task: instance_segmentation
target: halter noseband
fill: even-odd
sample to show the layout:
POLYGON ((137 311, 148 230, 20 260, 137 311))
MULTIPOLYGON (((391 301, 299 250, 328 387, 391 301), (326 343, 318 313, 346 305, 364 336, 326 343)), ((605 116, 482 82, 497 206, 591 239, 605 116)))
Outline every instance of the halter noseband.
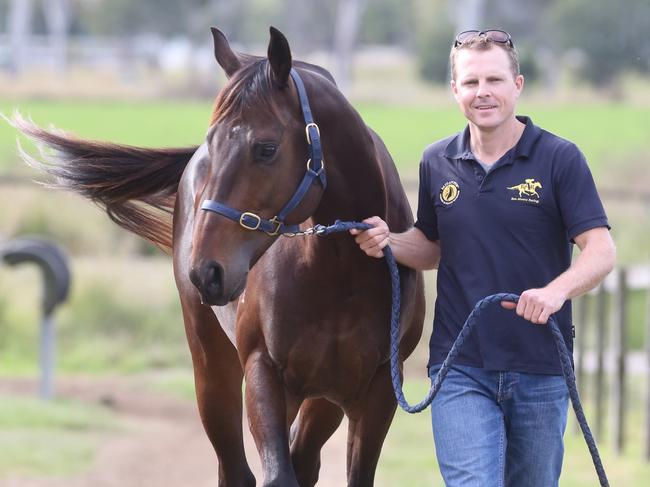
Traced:
POLYGON ((313 118, 305 88, 302 80, 296 70, 292 68, 290 74, 296 86, 305 123, 305 131, 309 149, 309 155, 306 172, 301 182, 291 198, 278 214, 270 219, 265 219, 254 213, 246 211, 242 212, 227 205, 213 200, 204 200, 201 206, 202 210, 210 211, 226 217, 238 223, 245 229, 263 231, 272 236, 288 233, 295 233, 299 231, 299 224, 288 225, 283 222, 287 215, 298 206, 314 181, 318 179, 324 191, 326 187, 326 178, 319 129, 313 118))

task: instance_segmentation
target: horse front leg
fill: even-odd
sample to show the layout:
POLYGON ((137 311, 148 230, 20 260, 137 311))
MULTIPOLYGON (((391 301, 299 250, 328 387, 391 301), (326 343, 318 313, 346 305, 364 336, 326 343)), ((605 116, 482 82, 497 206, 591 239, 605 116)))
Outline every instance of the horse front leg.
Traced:
POLYGON ((181 299, 186 327, 187 336, 192 356, 198 408, 204 428, 218 458, 219 480, 218 487, 254 487, 256 482, 247 462, 244 449, 242 425, 242 382, 243 372, 235 349, 223 330, 211 309, 203 305, 193 297, 181 299))
POLYGON ((374 477, 382 446, 395 412, 396 402, 392 388, 390 374, 390 364, 384 364, 379 368, 370 385, 368 392, 361 401, 348 411, 349 420, 348 439, 347 465, 348 487, 371 487, 374 483, 374 477))
POLYGON ((340 425, 343 417, 343 411, 339 406, 323 398, 307 399, 300 408, 300 413, 291 430, 291 443, 290 447, 292 462, 296 476, 301 487, 314 487, 318 479, 320 467, 320 454, 323 446, 340 425))
POLYGON ((291 462, 289 450, 289 443, 288 422, 295 413, 296 407, 287 404, 285 389, 280 376, 271 359, 266 351, 255 350, 246 357, 245 366, 246 392, 246 405, 250 428, 259 453, 264 474, 264 480, 263 487, 299 487, 291 462))

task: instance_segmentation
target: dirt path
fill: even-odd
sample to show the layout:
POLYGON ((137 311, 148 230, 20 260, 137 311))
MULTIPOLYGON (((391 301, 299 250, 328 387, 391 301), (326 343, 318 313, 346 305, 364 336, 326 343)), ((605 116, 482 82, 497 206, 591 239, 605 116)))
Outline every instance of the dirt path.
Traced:
MULTIPOLYGON (((119 432, 109 433, 102 442, 95 459, 89 470, 76 476, 56 479, 44 478, 16 478, 0 479, 1 487, 205 487, 217 485, 217 460, 200 423, 194 403, 163 393, 152 391, 144 378, 60 379, 57 383, 57 396, 108 405, 118 417, 122 426, 119 432)), ((323 451, 321 477, 318 485, 322 487, 345 486, 345 423, 335 434, 323 451)), ((33 381, 2 379, 0 383, 0 394, 12 394, 33 395, 37 387, 33 381)), ((256 450, 246 428, 245 439, 248 459, 259 483, 262 477, 256 450)))

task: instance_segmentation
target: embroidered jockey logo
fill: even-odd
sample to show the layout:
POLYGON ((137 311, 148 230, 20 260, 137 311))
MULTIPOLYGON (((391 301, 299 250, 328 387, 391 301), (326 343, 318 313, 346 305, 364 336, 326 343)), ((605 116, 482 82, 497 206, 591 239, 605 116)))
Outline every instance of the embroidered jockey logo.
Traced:
POLYGON ((538 181, 533 178, 526 178, 524 182, 514 186, 508 187, 509 190, 518 192, 518 196, 513 196, 510 201, 521 201, 539 204, 539 196, 537 189, 542 189, 542 184, 538 181))
POLYGON ((448 181, 441 187, 439 196, 442 203, 448 205, 454 202, 458 197, 460 193, 460 189, 458 183, 455 181, 448 181))

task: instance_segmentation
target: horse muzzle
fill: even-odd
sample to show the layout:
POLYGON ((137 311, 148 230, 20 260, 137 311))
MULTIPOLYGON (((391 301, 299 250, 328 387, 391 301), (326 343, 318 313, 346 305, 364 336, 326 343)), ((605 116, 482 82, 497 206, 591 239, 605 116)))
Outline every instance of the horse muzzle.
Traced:
POLYGON ((210 260, 202 263, 197 266, 193 266, 189 276, 191 281, 200 293, 202 304, 222 306, 238 298, 245 287, 246 279, 246 272, 239 284, 233 287, 226 285, 225 271, 223 266, 214 260, 210 260))

